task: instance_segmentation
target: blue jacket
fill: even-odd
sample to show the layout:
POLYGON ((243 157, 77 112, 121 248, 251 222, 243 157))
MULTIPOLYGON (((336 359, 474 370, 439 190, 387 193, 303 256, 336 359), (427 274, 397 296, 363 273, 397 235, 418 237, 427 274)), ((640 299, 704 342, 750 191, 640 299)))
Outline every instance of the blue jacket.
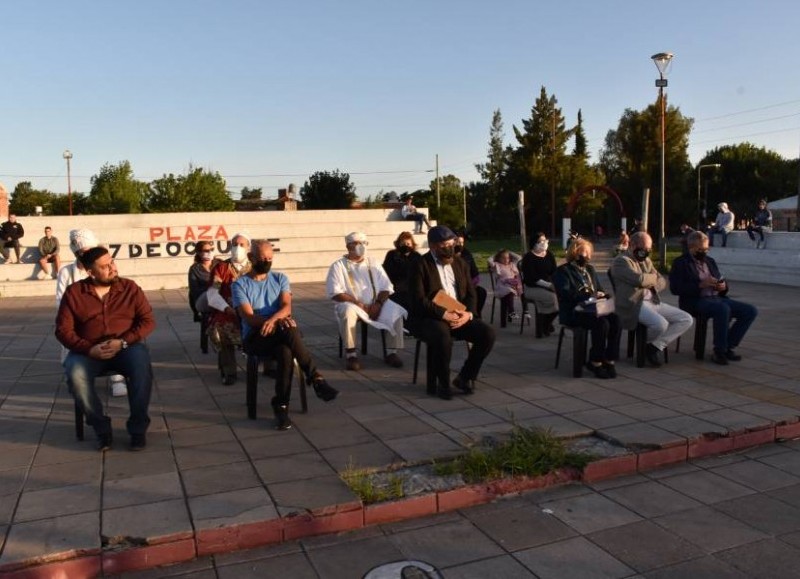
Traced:
POLYGON ((586 264, 586 270, 592 283, 593 289, 586 286, 583 278, 578 268, 574 263, 570 262, 557 267, 552 279, 559 304, 559 322, 565 325, 575 325, 575 307, 580 303, 591 297, 598 291, 606 293, 600 284, 594 266, 586 264))
MULTIPOLYGON (((674 260, 669 277, 670 291, 675 295, 679 296, 679 307, 690 313, 695 313, 697 303, 701 298, 700 279, 695 260, 691 255, 685 254, 674 260)), ((718 279, 722 276, 714 259, 708 256, 704 259, 708 265, 711 276, 718 279)), ((717 294, 724 297, 728 292, 728 287, 726 283, 726 290, 717 294)))

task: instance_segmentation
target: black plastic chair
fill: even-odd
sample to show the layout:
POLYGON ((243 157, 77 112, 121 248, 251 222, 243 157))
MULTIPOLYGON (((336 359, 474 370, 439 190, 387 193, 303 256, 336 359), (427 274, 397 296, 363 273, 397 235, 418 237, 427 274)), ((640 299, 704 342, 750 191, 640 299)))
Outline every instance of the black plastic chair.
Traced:
MULTIPOLYGON (((369 324, 366 323, 359 319, 356 325, 361 327, 361 355, 367 355, 368 334, 369 324)), ((381 329, 381 335, 383 354, 384 359, 387 355, 386 340, 386 331, 381 329)), ((338 341, 338 346, 339 358, 342 358, 344 351, 342 338, 339 334, 338 341)))
MULTIPOLYGON (((264 363, 264 374, 267 375, 267 361, 272 359, 272 357, 266 356, 260 356, 254 353, 250 353, 244 350, 247 357, 246 366, 246 400, 248 419, 255 420, 257 416, 258 381, 262 362, 264 363)), ((301 408, 302 413, 307 413, 308 409, 306 386, 305 376, 296 359, 293 359, 293 367, 290 376, 290 380, 293 380, 295 372, 297 375, 300 394, 301 408)))
POLYGON ((583 369, 586 359, 588 335, 588 331, 584 328, 579 326, 569 326, 561 325, 558 342, 555 363, 555 369, 558 369, 560 360, 562 344, 566 330, 573 332, 573 356, 572 354, 573 377, 579 378, 582 377, 583 369))

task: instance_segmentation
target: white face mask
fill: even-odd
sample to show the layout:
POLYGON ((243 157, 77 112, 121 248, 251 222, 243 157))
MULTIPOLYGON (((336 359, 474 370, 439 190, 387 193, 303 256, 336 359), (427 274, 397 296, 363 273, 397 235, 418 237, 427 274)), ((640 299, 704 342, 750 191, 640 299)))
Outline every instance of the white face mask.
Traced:
POLYGON ((366 246, 362 244, 357 244, 354 248, 353 253, 358 257, 362 257, 365 255, 366 251, 366 246))
POLYGON ((547 251, 547 250, 549 246, 549 242, 548 241, 544 241, 542 242, 537 242, 534 246, 534 250, 538 252, 542 252, 547 251))
POLYGON ((245 262, 247 258, 247 249, 243 247, 237 245, 232 247, 231 251, 232 261, 236 263, 240 264, 245 262))

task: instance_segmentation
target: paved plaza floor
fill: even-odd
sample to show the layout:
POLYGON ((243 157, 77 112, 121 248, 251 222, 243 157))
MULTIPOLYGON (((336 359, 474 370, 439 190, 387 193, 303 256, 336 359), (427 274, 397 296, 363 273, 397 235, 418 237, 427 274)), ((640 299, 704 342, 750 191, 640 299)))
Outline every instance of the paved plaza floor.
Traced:
MULTIPOLYGON (((115 448, 103 454, 96 452, 90 428, 85 442, 75 440, 72 399, 66 390, 53 331, 55 310, 52 297, 0 299, 0 570, 28 562, 186 541, 205 530, 251 524, 358 501, 337 474, 349 466, 382 468, 455 456, 484 435, 505 433, 515 424, 548 428, 563 437, 597 436, 629 448, 669 448, 694 440, 757 432, 777 424, 797 424, 800 411, 799 306, 796 288, 733 282, 732 296, 755 304, 761 313, 739 350, 745 359, 725 367, 694 359, 691 333, 662 369, 638 368, 629 360, 621 361, 617 380, 570 377, 570 345, 565 346, 560 370, 553 369, 557 338, 534 339, 533 328, 499 327, 496 347, 483 368, 475 395, 446 401, 424 395, 424 358, 418 385, 411 384, 414 339, 406 340, 403 369, 389 368, 381 361, 379 333, 370 331, 369 351, 359 372, 346 372, 339 357, 332 305, 324 297, 323 283, 293 285, 296 317, 323 373, 342 395, 328 404, 310 394, 308 414, 300 414, 297 399, 292 402, 294 430, 275 432, 269 407, 272 380, 259 380, 259 419, 247 420, 243 371, 235 386, 221 385, 214 355, 200 353, 198 325, 192 322, 184 290, 148 291, 159 325, 149 341, 156 377, 147 450, 138 454, 127 451, 126 399, 107 399, 115 430, 115 448)), ((434 517, 292 542, 249 552, 202 557, 181 567, 198 577, 265 577, 275 565, 282 577, 358 577, 377 564, 414 557, 444 570, 445 577, 574 577, 769 576, 798 572, 794 519, 800 504, 800 456, 792 443, 780 443, 589 485, 570 485, 434 517)), ((165 571, 148 571, 143 576, 162 577, 165 571)), ((465 348, 457 345, 456 369, 465 348)))

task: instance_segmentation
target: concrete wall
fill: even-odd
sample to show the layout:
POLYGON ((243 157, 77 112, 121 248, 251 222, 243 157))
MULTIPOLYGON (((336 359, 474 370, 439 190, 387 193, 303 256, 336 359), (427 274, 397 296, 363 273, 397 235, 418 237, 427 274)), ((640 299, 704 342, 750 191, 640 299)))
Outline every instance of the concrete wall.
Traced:
POLYGON ((766 249, 755 249, 755 243, 750 240, 745 231, 735 231, 728 234, 727 247, 721 248, 721 236, 717 235, 715 239, 715 247, 710 249, 710 254, 717 262, 723 275, 732 280, 794 286, 800 286, 800 232, 770 232, 765 234, 766 249))
MULTIPOLYGON (((89 228, 108 246, 115 258, 121 276, 132 278, 145 289, 178 288, 187 286, 187 272, 193 260, 195 242, 209 239, 215 243, 215 254, 226 257, 230 254, 230 239, 238 232, 248 232, 251 238, 269 238, 277 249, 274 268, 286 272, 292 282, 324 281, 329 265, 345 252, 344 236, 353 231, 363 231, 369 238, 368 255, 381 261, 401 231, 413 231, 413 222, 402 221, 397 209, 366 209, 275 212, 227 212, 57 217, 48 216, 18 218, 24 229, 22 264, 0 264, 0 297, 55 294, 54 279, 37 280, 39 273, 37 243, 43 235, 45 226, 50 226, 61 243, 62 266, 73 259, 68 246, 69 230, 77 228, 89 228)), ((416 236, 417 244, 423 246, 427 243, 424 234, 416 236)))

